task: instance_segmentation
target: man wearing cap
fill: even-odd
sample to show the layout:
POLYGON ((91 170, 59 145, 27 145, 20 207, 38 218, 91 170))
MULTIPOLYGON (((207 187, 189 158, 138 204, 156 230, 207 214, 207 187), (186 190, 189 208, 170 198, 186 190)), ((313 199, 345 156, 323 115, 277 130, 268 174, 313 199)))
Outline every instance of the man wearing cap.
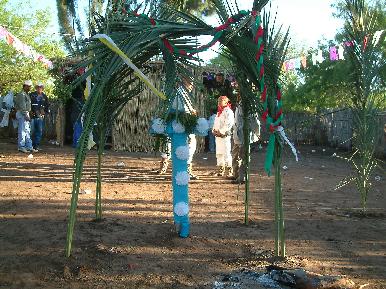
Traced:
POLYGON ((31 108, 31 102, 30 97, 28 94, 31 88, 32 84, 32 80, 26 80, 23 85, 23 90, 15 96, 14 103, 16 111, 16 118, 18 122, 18 150, 24 153, 28 153, 29 151, 36 152, 36 151, 32 146, 32 142, 30 136, 30 115, 29 115, 31 108))
POLYGON ((40 151, 39 147, 43 132, 44 119, 45 115, 49 113, 49 104, 47 96, 43 92, 44 86, 40 81, 36 86, 36 91, 31 93, 30 97, 31 99, 31 122, 32 142, 33 148, 40 151))

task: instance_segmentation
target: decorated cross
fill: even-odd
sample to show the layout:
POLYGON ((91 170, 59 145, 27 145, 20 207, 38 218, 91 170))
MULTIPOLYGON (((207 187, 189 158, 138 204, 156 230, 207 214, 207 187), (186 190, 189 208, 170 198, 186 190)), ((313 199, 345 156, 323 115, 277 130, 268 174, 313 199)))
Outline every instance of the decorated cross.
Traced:
POLYGON ((188 185, 190 180, 190 176, 188 172, 188 160, 190 156, 190 152, 187 139, 189 134, 194 134, 200 136, 207 136, 209 127, 206 118, 199 118, 195 115, 189 100, 184 89, 180 87, 171 102, 167 115, 164 119, 159 118, 153 119, 150 129, 151 135, 167 135, 171 138, 172 174, 173 200, 173 213, 176 230, 180 237, 184 238, 188 237, 190 232, 189 209, 189 189, 188 185))
MULTIPOLYGON (((227 11, 225 1, 214 1, 219 18, 223 20, 223 24, 217 27, 211 27, 201 20, 191 15, 164 7, 168 13, 155 13, 139 14, 138 9, 130 10, 124 5, 121 10, 108 10, 107 17, 101 19, 97 31, 102 34, 95 34, 90 40, 90 45, 86 45, 82 53, 86 56, 83 65, 91 68, 77 80, 78 84, 92 74, 95 80, 85 105, 85 127, 76 152, 74 177, 66 244, 66 256, 70 255, 76 217, 76 210, 84 160, 86 156, 88 136, 96 122, 101 126, 100 140, 105 139, 107 131, 103 129, 115 119, 120 111, 129 100, 138 95, 144 84, 161 98, 171 100, 166 116, 152 120, 150 133, 168 136, 171 140, 173 200, 174 221, 180 237, 187 237, 190 231, 189 212, 189 185, 188 160, 191 156, 187 141, 189 134, 206 136, 208 129, 207 121, 178 106, 178 102, 182 100, 183 106, 188 105, 182 86, 175 90, 173 86, 177 77, 184 77, 184 71, 177 68, 186 65, 190 66, 197 53, 205 50, 218 41, 228 49, 233 64, 246 81, 243 105, 259 111, 271 135, 265 168, 269 174, 273 163, 275 170, 275 215, 277 231, 283 236, 281 254, 285 257, 284 228, 284 219, 281 193, 280 162, 283 141, 287 142, 282 126, 281 94, 279 86, 281 59, 285 59, 289 38, 288 33, 282 38, 272 34, 277 29, 269 28, 269 17, 261 17, 259 13, 269 0, 254 0, 252 11, 227 11), (160 91, 151 83, 146 74, 145 63, 161 53, 164 58, 166 95, 160 91), (199 35, 210 35, 213 39, 208 43, 197 47, 191 40, 199 35), (261 99, 256 94, 254 87, 258 88, 261 99), (265 71, 265 63, 269 69, 265 71)), ((103 144, 98 151, 98 161, 96 203, 96 219, 101 220, 101 166, 103 151, 103 144)), ((249 179, 246 178, 245 203, 248 204, 249 179)), ((244 160, 249 160, 248 150, 244 160)))

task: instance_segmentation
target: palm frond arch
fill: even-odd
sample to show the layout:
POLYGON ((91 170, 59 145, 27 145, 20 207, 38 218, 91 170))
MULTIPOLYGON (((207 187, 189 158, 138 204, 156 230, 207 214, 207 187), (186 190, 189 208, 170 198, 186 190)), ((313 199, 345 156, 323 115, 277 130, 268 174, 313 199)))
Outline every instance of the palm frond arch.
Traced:
MULTIPOLYGON (((195 65, 195 53, 205 49, 214 42, 218 41, 224 46, 236 69, 239 81, 243 83, 242 94, 243 105, 246 109, 245 115, 258 112, 267 120, 267 126, 276 137, 273 144, 277 152, 271 151, 275 166, 280 165, 279 161, 282 142, 275 128, 280 126, 281 115, 279 82, 280 68, 284 59, 289 40, 288 33, 283 34, 269 23, 270 15, 262 16, 260 12, 269 0, 255 0, 251 11, 240 11, 236 5, 232 5, 226 0, 211 0, 223 25, 212 27, 199 18, 191 14, 179 11, 161 3, 157 13, 146 5, 142 9, 120 1, 111 0, 105 15, 94 14, 95 33, 108 35, 143 73, 147 73, 146 63, 161 54, 164 60, 165 76, 163 91, 168 98, 172 98, 176 93, 176 82, 181 78, 189 78, 186 68, 195 65), (211 35, 213 39, 210 44, 196 48, 196 41, 191 40, 200 35, 211 35)), ((97 220, 101 218, 101 163, 107 128, 129 100, 138 95, 143 88, 143 84, 135 75, 135 71, 124 63, 120 57, 97 39, 89 38, 80 53, 83 60, 79 67, 88 67, 87 72, 77 79, 75 85, 84 81, 87 77, 92 76, 93 87, 83 109, 84 117, 82 134, 79 140, 74 163, 73 185, 66 244, 66 255, 70 256, 73 237, 78 197, 84 161, 88 150, 88 139, 96 122, 99 137, 97 183, 95 212, 97 220)), ((277 231, 284 230, 284 223, 277 231)), ((280 170, 274 176, 280 178, 280 170)), ((277 225, 281 222, 278 214, 277 225)), ((246 224, 249 218, 246 212, 246 224)))

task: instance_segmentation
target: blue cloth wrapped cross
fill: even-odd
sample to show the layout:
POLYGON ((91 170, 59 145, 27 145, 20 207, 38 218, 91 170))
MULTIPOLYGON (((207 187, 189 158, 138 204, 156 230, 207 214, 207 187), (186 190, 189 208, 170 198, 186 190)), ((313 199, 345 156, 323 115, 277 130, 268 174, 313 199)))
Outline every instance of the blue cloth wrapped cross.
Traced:
POLYGON ((173 197, 173 211, 174 221, 178 235, 182 238, 188 237, 190 232, 189 209, 189 188, 188 186, 190 179, 187 162, 189 157, 189 149, 187 141, 188 134, 193 133, 199 136, 207 136, 209 127, 207 120, 204 118, 197 118, 197 123, 193 130, 194 131, 187 131, 183 124, 178 121, 178 111, 172 107, 168 112, 177 116, 177 117, 172 120, 167 122, 160 118, 153 119, 150 128, 150 133, 154 135, 161 134, 167 135, 171 138, 172 158, 172 175, 173 197))

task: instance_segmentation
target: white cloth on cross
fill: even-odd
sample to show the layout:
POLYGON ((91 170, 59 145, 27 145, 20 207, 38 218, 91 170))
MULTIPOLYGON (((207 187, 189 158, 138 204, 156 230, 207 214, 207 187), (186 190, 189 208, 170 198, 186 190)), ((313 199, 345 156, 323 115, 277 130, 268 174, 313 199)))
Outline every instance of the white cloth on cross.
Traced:
POLYGON ((183 86, 179 86, 181 87, 178 87, 177 92, 174 98, 171 103, 172 103, 171 108, 178 111, 182 111, 191 114, 196 111, 195 110, 192 104, 188 93, 183 86))

